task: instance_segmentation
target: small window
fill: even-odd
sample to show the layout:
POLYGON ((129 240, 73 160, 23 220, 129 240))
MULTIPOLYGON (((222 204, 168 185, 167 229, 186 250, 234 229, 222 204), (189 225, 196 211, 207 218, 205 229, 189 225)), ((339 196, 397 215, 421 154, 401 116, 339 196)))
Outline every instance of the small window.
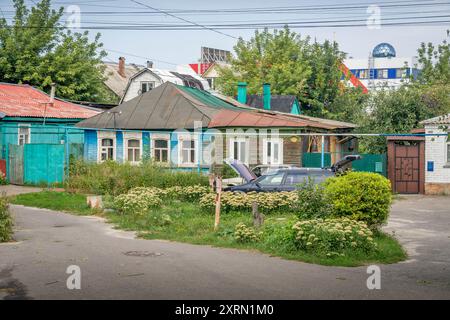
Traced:
POLYGON ((358 78, 361 79, 367 79, 367 69, 363 69, 358 71, 360 72, 359 73, 358 78))
POLYGON ((154 151, 153 158, 155 162, 167 163, 169 160, 169 141, 165 139, 157 139, 159 140, 154 140, 154 151))
POLYGON ((18 144, 20 145, 29 144, 30 142, 30 127, 28 126, 19 126, 18 137, 18 144))
POLYGON ((379 69, 378 71, 377 78, 380 79, 387 79, 388 77, 388 69, 379 69))
POLYGON ((447 144, 447 163, 450 164, 450 142, 448 143, 447 144))
POLYGON ((272 138, 270 139, 265 139, 264 142, 263 153, 264 151, 263 158, 263 163, 269 165, 278 165, 283 163, 283 140, 281 139, 272 138))
POLYGON ((237 140, 232 140, 231 143, 231 158, 237 160, 242 161, 240 162, 247 163, 248 161, 248 145, 246 140, 244 139, 241 139, 237 140))
POLYGON ((396 70, 396 78, 403 79, 401 78, 406 78, 407 74, 407 69, 405 68, 399 68, 397 69, 396 70))
POLYGON ((183 140, 181 143, 181 163, 184 164, 194 164, 195 162, 195 140, 183 140))
POLYGON ((141 82, 141 94, 142 94, 151 90, 154 88, 155 84, 154 82, 141 82))
POLYGON ((141 159, 141 154, 140 141, 136 139, 131 139, 127 141, 127 160, 131 162, 139 162, 141 159))
POLYGON ((112 160, 114 159, 114 144, 113 139, 106 138, 101 140, 101 161, 112 160))
POLYGON ((283 179, 284 173, 274 173, 276 174, 267 175, 262 177, 258 182, 259 184, 264 185, 279 185, 281 184, 283 179))

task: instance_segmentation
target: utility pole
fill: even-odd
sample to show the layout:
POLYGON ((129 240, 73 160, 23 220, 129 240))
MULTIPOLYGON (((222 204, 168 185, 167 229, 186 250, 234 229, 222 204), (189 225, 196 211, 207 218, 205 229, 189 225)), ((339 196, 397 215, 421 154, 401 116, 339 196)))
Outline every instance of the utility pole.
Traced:
POLYGON ((113 116, 113 122, 114 130, 116 130, 116 115, 119 115, 123 112, 119 111, 108 111, 108 114, 112 114, 113 116))

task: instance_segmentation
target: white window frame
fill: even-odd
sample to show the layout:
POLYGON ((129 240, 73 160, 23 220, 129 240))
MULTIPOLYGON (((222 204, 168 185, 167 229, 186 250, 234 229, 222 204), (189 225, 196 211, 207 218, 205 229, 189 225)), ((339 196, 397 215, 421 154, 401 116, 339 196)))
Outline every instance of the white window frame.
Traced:
POLYGON ((151 137, 151 156, 154 161, 159 164, 170 164, 171 160, 171 148, 170 143, 171 139, 170 138, 170 134, 152 134, 151 137), (158 162, 156 161, 155 152, 156 147, 155 146, 155 141, 157 140, 166 140, 168 144, 166 145, 168 145, 167 150, 168 148, 168 156, 167 163, 163 162, 158 162))
POLYGON ((113 143, 113 159, 108 159, 111 160, 116 160, 116 152, 117 148, 116 137, 116 132, 100 131, 97 132, 98 143, 97 162, 100 163, 106 161, 101 159, 102 151, 102 140, 105 139, 112 139, 113 143))
POLYGON ((279 165, 283 164, 284 159, 283 158, 283 142, 284 142, 282 138, 264 138, 263 141, 263 164, 266 165, 279 165), (273 161, 274 149, 274 144, 278 144, 278 160, 277 162, 273 161), (268 150, 268 145, 269 141, 271 144, 271 156, 269 159, 268 150))
POLYGON ((142 163, 143 153, 143 148, 142 133, 138 132, 123 132, 123 158, 124 160, 129 162, 132 164, 138 164, 142 163), (128 158, 128 141, 131 140, 138 140, 139 142, 140 161, 130 161, 128 158))
POLYGON ((449 165, 450 165, 450 141, 447 141, 446 144, 446 151, 445 149, 446 155, 446 164, 449 165))
POLYGON ((249 165, 249 155, 250 149, 249 144, 249 140, 248 138, 234 137, 230 139, 229 148, 230 148, 229 153, 231 158, 234 159, 242 161, 244 164, 249 165), (239 144, 238 151, 238 155, 234 155, 234 143, 238 142, 238 144, 244 143, 245 144, 245 148, 244 149, 245 155, 244 159, 242 159, 241 154, 241 148, 239 144))
POLYGON ((28 124, 19 124, 18 129, 18 145, 20 145, 29 144, 31 140, 31 126, 28 124), (25 135, 20 133, 20 132, 22 128, 26 128, 27 129, 27 133, 23 139, 26 141, 22 144, 20 144, 21 139, 22 138, 20 137, 25 135))
POLYGON ((179 135, 178 138, 178 166, 181 167, 193 167, 197 165, 199 160, 198 157, 199 157, 198 152, 199 148, 198 143, 198 139, 196 135, 192 134, 188 134, 184 135, 179 135), (194 141, 194 161, 188 162, 182 162, 183 141, 194 141))
POLYGON ((144 94, 142 93, 148 92, 154 89, 156 84, 155 81, 140 81, 139 94, 144 94), (143 91, 142 88, 145 83, 147 90, 145 91, 143 91), (151 85, 151 89, 150 87, 151 85))

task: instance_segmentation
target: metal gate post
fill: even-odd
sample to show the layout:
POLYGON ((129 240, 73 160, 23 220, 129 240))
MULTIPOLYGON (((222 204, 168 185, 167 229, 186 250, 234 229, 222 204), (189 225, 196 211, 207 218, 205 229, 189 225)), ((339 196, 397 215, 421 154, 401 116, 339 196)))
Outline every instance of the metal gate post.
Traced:
POLYGON ((68 178, 69 174, 69 149, 68 132, 68 128, 65 128, 65 140, 64 138, 65 144, 65 158, 64 156, 65 162, 65 167, 64 165, 65 171, 65 175, 64 179, 68 178))
POLYGON ((324 151, 325 141, 325 137, 323 134, 321 137, 321 168, 324 168, 325 166, 325 156, 324 151))

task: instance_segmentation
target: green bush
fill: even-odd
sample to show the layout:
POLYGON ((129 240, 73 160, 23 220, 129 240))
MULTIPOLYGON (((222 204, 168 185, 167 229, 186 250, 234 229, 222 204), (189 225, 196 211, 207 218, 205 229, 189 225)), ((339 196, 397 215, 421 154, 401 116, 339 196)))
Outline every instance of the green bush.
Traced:
POLYGON ((8 202, 6 197, 2 196, 0 199, 0 242, 6 242, 11 240, 12 239, 13 229, 12 231, 13 221, 11 215, 10 215, 8 202))
POLYGON ((332 214, 332 207, 327 197, 326 198, 324 187, 320 184, 316 184, 312 179, 308 179, 308 180, 301 184, 297 192, 298 194, 298 199, 296 203, 296 214, 299 219, 303 219, 320 218, 328 216, 332 214))
POLYGON ((325 181, 325 192, 326 196, 330 201, 333 207, 333 214, 337 217, 349 217, 353 219, 363 221, 372 226, 376 226, 384 223, 387 219, 389 214, 392 197, 390 181, 384 177, 376 173, 360 172, 350 172, 344 175, 330 178, 325 181))
POLYGON ((295 241, 298 248, 305 251, 310 252, 329 257, 336 255, 345 255, 345 252, 350 250, 355 251, 372 252, 377 248, 373 238, 373 234, 365 222, 353 220, 349 218, 336 218, 334 219, 318 219, 298 221, 293 227, 295 234, 295 241))
POLYGON ((126 193, 131 189, 137 187, 151 187, 166 188, 176 186, 192 186, 196 185, 209 186, 208 177, 197 172, 182 172, 156 165, 150 162, 146 162, 140 165, 132 165, 128 163, 120 164, 113 161, 108 161, 101 163, 96 163, 79 161, 71 164, 70 169, 70 174, 65 186, 67 190, 86 193, 118 195, 126 193))
MULTIPOLYGON (((261 212, 270 214, 275 212, 282 213, 293 212, 297 201, 297 192, 250 192, 246 193, 236 192, 222 192, 221 199, 221 203, 222 209, 226 212, 233 211, 237 212, 244 211, 251 211, 253 202, 258 203, 258 207, 261 212)), ((201 197, 199 202, 200 206, 206 210, 213 210, 215 207, 215 193, 206 193, 201 197)))
POLYGON ((128 193, 119 195, 114 198, 113 203, 114 209, 121 213, 126 214, 137 214, 135 215, 145 214, 149 209, 153 207, 157 207, 161 206, 162 202, 159 190, 155 188, 136 188, 129 191, 128 193))

